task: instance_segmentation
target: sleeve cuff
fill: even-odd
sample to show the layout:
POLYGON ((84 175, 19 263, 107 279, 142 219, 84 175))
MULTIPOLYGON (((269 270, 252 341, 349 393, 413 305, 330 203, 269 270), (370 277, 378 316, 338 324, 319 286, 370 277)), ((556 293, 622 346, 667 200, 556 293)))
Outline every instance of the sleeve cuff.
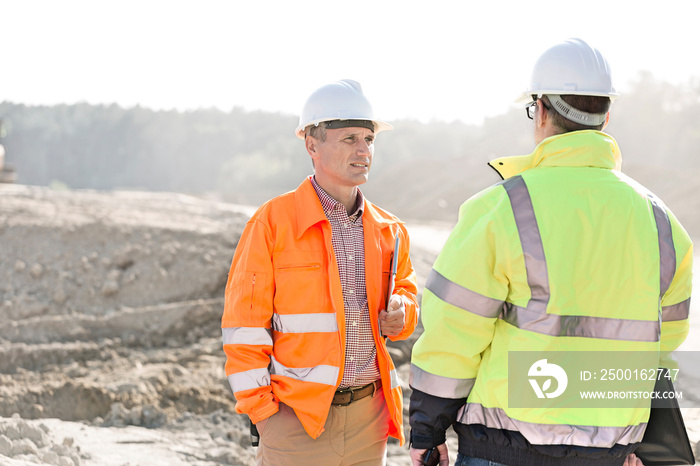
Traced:
POLYGON ((247 413, 252 423, 256 424, 260 421, 269 417, 275 414, 279 411, 279 407, 277 403, 276 403, 265 406, 264 408, 256 410, 257 411, 247 413))
POLYGON ((446 435, 444 431, 440 432, 435 432, 431 435, 421 434, 416 433, 411 429, 410 444, 412 448, 421 449, 426 449, 434 447, 442 444, 446 442, 446 435))

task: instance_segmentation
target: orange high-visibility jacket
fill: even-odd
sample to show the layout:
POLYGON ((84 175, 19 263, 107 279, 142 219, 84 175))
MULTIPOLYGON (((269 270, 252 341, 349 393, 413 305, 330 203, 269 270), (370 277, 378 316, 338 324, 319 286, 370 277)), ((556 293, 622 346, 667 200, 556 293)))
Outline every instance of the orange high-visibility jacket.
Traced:
MULTIPOLYGON (((344 303, 338 267, 331 240, 331 227, 310 180, 306 179, 296 190, 272 199, 259 208, 246 225, 235 252, 227 283, 222 323, 223 347, 227 358, 225 371, 237 401, 236 412, 247 414, 254 424, 276 413, 280 401, 293 408, 306 431, 314 439, 323 432, 333 396, 343 376, 345 347, 345 324, 344 303)), ((379 312, 385 308, 395 236, 401 239, 394 294, 403 296, 406 315, 404 329, 391 340, 405 339, 415 330, 418 312, 416 277, 409 256, 409 241, 406 229, 400 220, 366 200, 363 216, 367 297, 383 390, 390 416, 389 434, 404 443, 402 424, 402 395, 397 372, 377 327, 379 312)))

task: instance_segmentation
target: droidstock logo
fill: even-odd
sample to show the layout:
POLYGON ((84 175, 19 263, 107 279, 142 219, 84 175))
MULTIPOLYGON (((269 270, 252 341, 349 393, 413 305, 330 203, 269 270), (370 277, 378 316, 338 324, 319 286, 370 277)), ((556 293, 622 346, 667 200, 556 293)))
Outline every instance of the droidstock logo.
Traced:
POLYGON ((568 382, 568 378, 566 373, 560 366, 547 362, 547 359, 542 359, 535 362, 530 368, 528 372, 528 376, 533 377, 528 379, 534 391, 538 398, 555 398, 561 395, 566 389, 568 382), (556 390, 550 391, 553 378, 557 383, 556 390), (542 386, 537 381, 544 378, 542 386))

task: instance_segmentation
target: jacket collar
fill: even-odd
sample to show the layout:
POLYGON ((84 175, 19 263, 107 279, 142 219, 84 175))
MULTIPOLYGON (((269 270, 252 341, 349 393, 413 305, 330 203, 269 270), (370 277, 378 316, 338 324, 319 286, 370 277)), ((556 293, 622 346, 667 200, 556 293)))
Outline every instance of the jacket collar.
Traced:
POLYGON ((307 177, 294 192, 294 200, 297 220, 296 231, 296 237, 299 238, 309 228, 317 223, 327 221, 323 208, 309 177, 307 177))
POLYGON ((530 168, 547 166, 570 167, 591 167, 620 170, 621 166, 621 155, 619 147, 613 137, 601 131, 588 130, 565 133, 550 137, 542 141, 531 154, 498 158, 488 164, 496 170, 503 179, 515 176, 530 168))
MULTIPOLYGON (((297 238, 301 237, 306 230, 312 226, 320 222, 328 222, 320 201, 316 192, 312 184, 309 176, 304 180, 294 192, 294 203, 297 214, 296 235, 297 238)), ((375 206, 365 198, 364 201, 363 223, 367 223, 375 225, 382 228, 399 222, 395 219, 385 217, 380 214, 375 206)))

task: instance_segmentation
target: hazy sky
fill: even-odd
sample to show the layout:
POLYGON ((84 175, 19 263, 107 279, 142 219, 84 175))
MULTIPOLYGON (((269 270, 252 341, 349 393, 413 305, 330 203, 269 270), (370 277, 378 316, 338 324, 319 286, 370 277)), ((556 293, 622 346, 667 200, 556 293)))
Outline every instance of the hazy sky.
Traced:
POLYGON ((601 50, 610 63, 617 88, 624 92, 643 69, 658 78, 678 85, 700 79, 700 0, 656 2, 608 1, 567 2, 557 1, 386 1, 318 2, 243 0, 166 0, 0 0, 0 100, 31 104, 76 103, 116 103, 128 107, 138 105, 158 109, 214 107, 227 111, 236 106, 297 114, 309 93, 326 82, 344 78, 359 80, 380 115, 390 120, 404 117, 474 122, 508 111, 515 97, 526 87, 535 59, 550 45, 570 37, 580 37, 601 50), (654 4, 654 9, 637 5, 654 4))

